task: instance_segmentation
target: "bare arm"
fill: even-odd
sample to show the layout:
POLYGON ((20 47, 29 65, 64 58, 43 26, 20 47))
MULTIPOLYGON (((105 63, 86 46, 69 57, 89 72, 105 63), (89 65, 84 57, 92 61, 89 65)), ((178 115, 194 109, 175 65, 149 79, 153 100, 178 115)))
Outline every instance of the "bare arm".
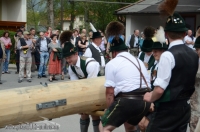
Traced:
POLYGON ((112 87, 106 87, 106 104, 108 109, 109 107, 113 102, 114 100, 114 88, 112 87))
POLYGON ((78 41, 78 44, 80 48, 86 48, 86 45, 81 44, 81 41, 78 41))
POLYGON ((164 89, 160 88, 162 87, 156 86, 152 92, 149 92, 144 95, 144 100, 148 102, 154 102, 160 98, 163 94, 164 93, 164 89))

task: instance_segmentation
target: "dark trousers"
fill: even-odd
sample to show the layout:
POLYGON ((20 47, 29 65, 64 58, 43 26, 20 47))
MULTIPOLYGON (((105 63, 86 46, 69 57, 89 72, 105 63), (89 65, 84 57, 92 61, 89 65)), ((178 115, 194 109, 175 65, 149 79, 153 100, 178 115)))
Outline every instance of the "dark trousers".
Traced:
POLYGON ((146 132, 186 132, 187 130, 187 126, 190 121, 191 113, 191 109, 190 104, 188 104, 186 100, 184 101, 178 101, 169 103, 162 103, 157 107, 155 107, 155 112, 153 113, 148 126, 146 132))
POLYGON ((36 50, 34 54, 35 58, 35 63, 37 67, 37 72, 39 70, 40 62, 40 53, 36 50))
POLYGON ((19 72, 19 64, 20 54, 19 50, 16 50, 15 59, 16 64, 17 72, 19 72))

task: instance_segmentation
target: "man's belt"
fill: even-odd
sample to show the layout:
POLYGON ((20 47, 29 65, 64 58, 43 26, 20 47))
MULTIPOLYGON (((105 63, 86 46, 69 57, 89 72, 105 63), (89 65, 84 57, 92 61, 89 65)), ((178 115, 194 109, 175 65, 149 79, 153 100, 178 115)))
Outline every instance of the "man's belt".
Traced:
POLYGON ((141 88, 128 92, 124 93, 120 92, 115 98, 123 98, 132 99, 139 100, 143 100, 143 97, 146 92, 150 92, 150 88, 141 88))
POLYGON ((47 51, 39 51, 42 52, 49 52, 47 51))
POLYGON ((116 96, 116 100, 118 98, 123 98, 137 100, 143 100, 143 95, 132 95, 122 94, 118 94, 120 95, 116 96))

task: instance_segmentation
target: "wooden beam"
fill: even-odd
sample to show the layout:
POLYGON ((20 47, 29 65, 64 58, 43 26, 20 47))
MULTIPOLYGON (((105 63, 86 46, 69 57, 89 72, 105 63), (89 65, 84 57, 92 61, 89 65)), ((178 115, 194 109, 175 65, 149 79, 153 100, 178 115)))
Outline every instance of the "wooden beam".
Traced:
POLYGON ((53 84, 48 85, 48 88, 41 85, 18 88, 6 90, 1 90, 0 95, 0 101, 1 99, 0 107, 0 127, 4 127, 9 124, 16 125, 21 123, 39 121, 45 119, 43 118, 51 119, 73 114, 82 113, 90 113, 96 111, 105 109, 106 105, 105 96, 105 90, 104 86, 105 78, 103 77, 98 77, 98 78, 78 80, 76 81, 71 81, 61 82, 53 84), (67 104, 63 106, 59 106, 51 108, 44 109, 38 110, 36 108, 36 104, 38 104, 57 100, 61 99, 67 99, 67 104))

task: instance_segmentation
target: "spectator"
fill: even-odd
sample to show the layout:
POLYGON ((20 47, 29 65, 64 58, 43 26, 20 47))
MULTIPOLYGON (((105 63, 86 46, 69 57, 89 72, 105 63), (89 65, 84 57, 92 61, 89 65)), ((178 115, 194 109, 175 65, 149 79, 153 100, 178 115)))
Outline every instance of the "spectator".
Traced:
POLYGON ((49 39, 52 34, 52 29, 49 25, 49 27, 47 27, 47 32, 45 32, 45 35, 44 33, 45 37, 48 37, 49 39))
POLYGON ((81 38, 78 42, 78 55, 81 56, 83 55, 85 51, 87 46, 88 46, 88 41, 86 39, 86 34, 82 33, 80 38, 81 38))
POLYGON ((15 48, 14 46, 15 50, 15 60, 17 71, 16 70, 15 74, 19 74, 19 65, 20 57, 20 53, 18 49, 17 50, 17 45, 19 38, 23 38, 23 31, 19 29, 18 31, 17 29, 17 32, 14 36, 15 44, 15 48))
POLYGON ((93 35, 93 31, 92 30, 88 33, 89 37, 88 42, 90 44, 92 44, 92 39, 91 39, 93 35))
POLYGON ((104 37, 102 37, 102 41, 100 47, 100 48, 102 51, 102 52, 104 55, 105 57, 106 50, 107 40, 103 32, 99 30, 99 32, 102 34, 100 35, 104 37))
POLYGON ((31 28, 30 31, 30 39, 31 39, 33 44, 32 55, 32 63, 31 70, 33 73, 36 69, 36 64, 37 66, 37 70, 39 66, 38 64, 40 63, 38 63, 39 61, 39 55, 37 54, 39 54, 36 49, 35 46, 36 46, 36 42, 38 38, 37 34, 36 36, 35 33, 36 32, 34 28, 31 28))
POLYGON ((30 38, 30 33, 27 31, 25 31, 23 32, 24 38, 20 38, 17 45, 18 50, 20 50, 20 63, 19 78, 18 83, 21 83, 24 77, 24 69, 26 66, 27 81, 30 82, 31 82, 31 65, 32 61, 31 52, 33 46, 32 41, 30 38))
POLYGON ((22 34, 25 30, 25 26, 23 25, 22 25, 19 30, 23 31, 22 32, 22 34))
POLYGON ((75 29, 71 38, 72 45, 73 43, 74 45, 74 46, 78 47, 78 42, 80 39, 79 35, 78 34, 78 30, 75 29))
POLYGON ((50 49, 49 68, 48 66, 49 77, 49 81, 52 82, 54 80, 58 80, 55 77, 55 75, 61 74, 61 56, 62 50, 58 43, 56 42, 57 40, 57 36, 56 34, 52 34, 51 37, 52 41, 49 45, 48 43, 48 46, 50 49))
POLYGON ((137 56, 139 51, 139 46, 138 48, 139 44, 138 45, 139 41, 139 30, 134 30, 134 34, 130 35, 126 43, 126 44, 130 49, 130 53, 135 56, 137 56))
POLYGON ((195 40, 195 38, 192 34, 192 30, 188 30, 187 34, 188 35, 184 37, 184 42, 186 45, 194 50, 195 50, 193 47, 195 40))
POLYGON ((141 32, 141 37, 139 39, 139 46, 141 49, 144 39, 144 34, 145 33, 141 32))
POLYGON ((9 36, 9 32, 7 31, 6 30, 3 34, 3 35, 0 39, 0 40, 4 43, 5 47, 6 58, 4 63, 3 64, 2 74, 6 73, 9 74, 11 73, 8 71, 8 68, 10 60, 10 49, 12 45, 12 44, 11 40, 9 36))
POLYGON ((6 58, 5 47, 3 43, 3 41, 2 43, 0 39, 0 84, 2 84, 1 78, 2 74, 2 70, 3 62, 4 62, 6 58))
POLYGON ((38 78, 45 77, 45 78, 47 77, 45 73, 46 69, 46 66, 49 58, 48 45, 51 41, 49 38, 45 37, 44 33, 42 32, 40 32, 40 36, 36 43, 36 47, 38 51, 40 54, 40 65, 38 73, 38 78))

